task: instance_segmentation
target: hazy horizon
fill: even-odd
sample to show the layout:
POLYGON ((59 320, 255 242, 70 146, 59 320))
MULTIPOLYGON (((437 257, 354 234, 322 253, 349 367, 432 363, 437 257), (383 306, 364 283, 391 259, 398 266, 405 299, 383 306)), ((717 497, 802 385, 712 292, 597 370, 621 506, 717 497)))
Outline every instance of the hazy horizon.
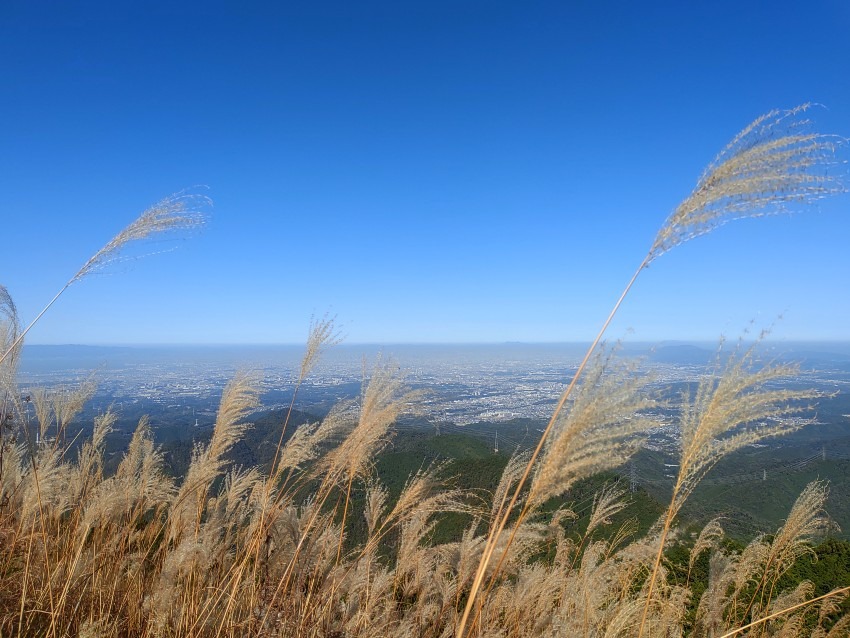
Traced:
MULTIPOLYGON (((267 347, 304 348, 304 342, 135 342, 93 343, 58 342, 56 343, 25 343, 23 347, 69 347, 92 348, 156 348, 213 347, 232 348, 244 347, 248 348, 267 347)), ((339 348, 370 346, 376 347, 387 346, 503 346, 519 345, 540 346, 590 346, 591 339, 584 340, 566 340, 538 341, 516 340, 492 341, 346 341, 332 347, 339 348)), ((618 344, 626 346, 689 345, 716 347, 720 340, 667 338, 658 340, 617 340, 618 344)), ((850 339, 773 339, 767 338, 762 341, 767 346, 814 344, 850 345, 850 339)), ((747 339, 746 335, 741 340, 745 343, 754 343, 758 339, 747 339)), ((730 342, 727 334, 726 341, 730 342)))

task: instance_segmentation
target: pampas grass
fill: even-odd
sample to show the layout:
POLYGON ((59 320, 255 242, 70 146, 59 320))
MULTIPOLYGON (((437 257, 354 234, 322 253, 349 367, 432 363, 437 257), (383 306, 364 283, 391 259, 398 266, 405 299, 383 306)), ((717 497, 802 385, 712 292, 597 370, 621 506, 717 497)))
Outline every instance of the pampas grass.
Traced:
POLYGON ((573 378, 564 390, 517 486, 500 523, 489 537, 458 633, 462 637, 496 542, 503 531, 508 518, 532 469, 553 431, 578 382, 608 327, 640 275, 656 258, 686 241, 704 234, 733 219, 758 216, 782 210, 791 202, 810 203, 818 198, 845 191, 842 181, 827 170, 834 162, 835 149, 845 141, 835 136, 803 132, 810 122, 798 117, 809 108, 804 105, 787 111, 773 111, 758 118, 743 130, 722 150, 700 178, 694 191, 675 210, 662 226, 648 252, 626 285, 579 365, 573 378))
POLYGON ((684 396, 681 412, 681 451, 679 457, 679 468, 670 503, 664 516, 655 562, 648 581, 648 592, 638 637, 642 635, 647 621, 666 540, 674 519, 699 482, 721 458, 747 445, 751 445, 769 437, 777 436, 799 429, 804 423, 787 418, 805 410, 807 406, 801 403, 821 396, 818 392, 775 389, 770 385, 777 380, 792 377, 798 370, 792 365, 767 365, 757 368, 754 361, 757 344, 740 353, 741 344, 725 364, 721 364, 719 351, 714 374, 709 375, 700 382, 693 399, 684 396))
POLYGON ((615 361, 612 354, 602 353, 596 357, 573 394, 570 403, 556 421, 531 485, 529 499, 533 506, 568 491, 576 481, 616 467, 626 462, 642 443, 641 435, 657 423, 645 416, 646 411, 657 406, 657 402, 642 392, 649 380, 639 375, 635 364, 624 365, 615 361))
MULTIPOLYGON (((676 525, 684 503, 719 459, 746 445, 796 429, 817 393, 786 389, 779 382, 798 373, 794 366, 759 362, 755 347, 719 353, 712 371, 680 403, 677 419, 681 433, 679 470, 668 505, 659 521, 640 537, 635 521, 619 523, 630 504, 620 484, 605 485, 592 500, 588 519, 574 506, 553 502, 583 479, 623 464, 640 446, 660 404, 639 364, 619 360, 616 349, 598 351, 598 343, 640 273, 662 254, 733 219, 771 214, 839 192, 844 186, 828 171, 838 139, 809 132, 804 107, 765 115, 746 128, 711 162, 692 193, 669 216, 560 398, 536 448, 511 457, 492 493, 467 492, 443 482, 449 468, 440 462, 413 472, 397 495, 376 473, 376 457, 391 444, 399 417, 416 412, 421 393, 408 390, 399 366, 381 357, 364 375, 358 399, 338 405, 322 419, 286 434, 298 390, 339 336, 333 318, 313 319, 270 467, 233 467, 228 453, 249 430, 247 420, 259 404, 258 379, 238 374, 223 391, 211 440, 196 446, 184 478, 168 479, 147 418, 142 418, 114 474, 104 472, 104 446, 117 416, 111 409, 95 419, 92 437, 70 453, 63 435, 94 389, 90 380, 78 388, 31 392, 39 441, 0 441, 0 635, 232 638, 252 636, 347 638, 399 637, 650 636, 825 636, 844 635, 850 622, 837 605, 850 591, 846 586, 816 598, 806 581, 782 591, 782 578, 829 526, 823 510, 828 488, 818 481, 807 486, 774 536, 759 535, 739 554, 725 549, 719 521, 709 522, 691 543, 676 525), (439 543, 437 533, 446 513, 460 516, 464 526, 453 540, 439 543), (697 561, 708 553, 709 577, 698 585, 697 561), (667 550, 679 546, 685 563, 671 564, 667 550)), ((70 285, 116 261, 125 246, 163 232, 192 230, 202 223, 205 199, 179 194, 155 205, 93 255, 24 331, 10 295, 0 286, 0 379, 5 397, 2 410, 25 423, 13 375, 23 336, 70 285)))
POLYGON ((207 493, 214 480, 221 474, 226 462, 225 455, 242 436, 249 426, 244 420, 248 413, 258 406, 258 392, 254 378, 244 374, 236 377, 227 385, 223 392, 211 441, 207 446, 196 446, 187 474, 173 505, 169 519, 170 523, 167 538, 172 542, 178 542, 191 527, 197 537, 208 499, 207 493))
POLYGON ((732 220, 774 214, 789 210, 789 205, 808 204, 825 197, 844 191, 845 187, 837 173, 827 170, 836 163, 835 156, 836 147, 846 142, 843 138, 811 132, 811 121, 803 117, 812 105, 806 104, 786 111, 774 110, 759 117, 739 133, 716 157, 705 170, 691 194, 679 204, 659 231, 649 253, 646 264, 684 242, 707 233, 732 220))
MULTIPOLYGON (((167 233, 179 233, 199 228, 205 223, 206 217, 203 211, 212 202, 205 196, 184 191, 165 198, 144 211, 140 216, 107 242, 104 246, 88 259, 26 327, 18 333, 14 341, 3 350, 0 359, 0 365, 21 345, 26 335, 69 287, 93 273, 102 269, 119 258, 121 251, 129 244, 142 241, 156 235, 167 233)), ((3 295, 8 296, 6 289, 2 288, 3 295)), ((0 307, 4 300, 0 297, 0 307)))
POLYGON ((20 331, 20 323, 15 304, 7 289, 0 285, 0 351, 10 355, 0 362, 0 476, 2 476, 6 448, 5 431, 13 425, 13 421, 21 416, 22 408, 16 384, 17 367, 22 343, 18 338, 20 331))
POLYGON ((4 353, 0 364, 6 363, 0 370, 0 378, 5 384, 13 380, 9 372, 16 369, 16 363, 22 342, 19 338, 21 331, 20 321, 16 306, 6 287, 0 285, 0 352, 4 353), (9 361, 5 361, 8 357, 9 361))
MULTIPOLYGON (((153 444, 147 419, 142 419, 114 475, 102 473, 102 444, 115 418, 109 411, 98 418, 91 440, 82 442, 75 460, 51 445, 41 444, 31 462, 21 450, 1 485, 8 502, 0 517, 7 542, 0 549, 0 626, 4 634, 63 636, 101 631, 130 636, 347 636, 362 638, 413 635, 434 638, 456 635, 486 541, 488 518, 504 509, 506 496, 523 469, 525 454, 512 459, 489 500, 442 484, 446 468, 437 464, 412 474, 399 495, 394 497, 372 470, 373 459, 364 441, 386 442, 393 420, 415 399, 404 387, 394 365, 381 361, 365 383, 360 405, 340 408, 288 441, 280 455, 302 459, 271 485, 259 469, 227 466, 226 453, 248 430, 245 421, 256 405, 256 389, 249 375, 236 376, 223 393, 212 440, 197 449, 185 478, 177 485, 162 474, 161 455, 153 444), (431 536, 445 512, 465 514, 471 520, 459 540, 437 544, 431 536), (364 538, 342 544, 357 526, 348 495, 362 493, 364 538), (320 447, 304 442, 320 437, 320 447)), ((512 520, 494 550, 500 558, 498 569, 492 566, 471 629, 480 636, 637 636, 646 606, 645 635, 681 635, 692 592, 691 578, 677 583, 662 560, 650 582, 658 547, 681 543, 672 521, 666 533, 659 524, 642 538, 628 522, 606 538, 599 531, 629 507, 622 487, 611 483, 598 492, 583 528, 569 509, 546 510, 531 504, 524 520, 512 520)), ((809 542, 828 528, 822 512, 827 488, 816 482, 804 491, 773 538, 758 537, 739 556, 723 550, 721 527, 712 522, 699 535, 682 567, 690 569, 701 553, 710 552, 709 585, 695 605, 694 635, 716 636, 745 626, 758 628, 765 636, 803 636, 813 621, 823 637, 848 622, 835 617, 842 590, 814 600, 808 582, 779 592, 779 577, 810 548, 809 542)), ((727 396, 731 403, 773 391, 748 382, 727 396)), ((611 397, 608 407, 635 406, 633 392, 611 397)), ((738 360, 725 363, 718 378, 704 381, 714 392, 738 360)), ((760 368, 740 373, 767 383, 772 375, 760 368)), ((759 410, 772 413, 769 401, 761 400, 759 410)), ((603 389, 610 361, 598 378, 603 389)))

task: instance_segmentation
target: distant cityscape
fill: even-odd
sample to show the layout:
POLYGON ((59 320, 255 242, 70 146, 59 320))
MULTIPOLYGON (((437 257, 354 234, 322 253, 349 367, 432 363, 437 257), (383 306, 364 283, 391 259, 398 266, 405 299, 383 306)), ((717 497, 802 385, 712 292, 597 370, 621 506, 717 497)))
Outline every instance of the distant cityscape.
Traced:
MULTIPOLYGON (((426 390, 422 402, 422 417, 444 431, 460 430, 472 424, 491 423, 504 445, 519 444, 534 434, 511 427, 498 428, 498 424, 520 419, 544 423, 580 361, 586 346, 579 344, 501 344, 497 345, 448 345, 340 346, 329 351, 298 392, 297 408, 320 415, 341 399, 357 397, 363 375, 378 358, 398 363, 410 387, 426 390)), ((290 405, 302 349, 294 346, 127 347, 31 346, 24 350, 18 379, 24 393, 35 387, 71 386, 93 376, 99 387, 86 412, 97 413, 112 405, 119 412, 156 412, 161 420, 170 418, 204 428, 212 426, 222 388, 239 369, 255 373, 262 389, 263 411, 290 405)), ((685 384, 694 384, 704 375, 715 354, 710 345, 665 345, 654 347, 640 344, 623 347, 621 355, 640 357, 638 373, 650 375, 652 387, 676 400, 685 384)), ((789 385, 811 387, 846 398, 850 381, 850 346, 846 344, 792 344, 766 352, 767 358, 800 361, 800 375, 787 381, 789 385)), ((669 409, 649 416, 659 421, 649 445, 665 449, 675 445, 679 435, 669 409)), ((850 420, 844 415, 844 423, 832 424, 850 433, 850 420)))

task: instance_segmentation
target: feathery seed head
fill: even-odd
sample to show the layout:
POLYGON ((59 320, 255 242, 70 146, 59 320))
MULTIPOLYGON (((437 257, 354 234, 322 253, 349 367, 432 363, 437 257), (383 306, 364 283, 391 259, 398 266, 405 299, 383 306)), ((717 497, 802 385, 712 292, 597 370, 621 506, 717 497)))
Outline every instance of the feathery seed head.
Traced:
POLYGON ((692 570, 699 556, 705 551, 714 548, 723 537, 724 532, 720 524, 720 518, 715 518, 708 522, 700 532, 698 537, 694 545, 689 554, 689 570, 692 570))
POLYGON ((140 419, 122 460, 115 475, 123 479, 130 479, 140 473, 146 456, 154 454, 154 448, 152 435, 150 429, 149 417, 144 414, 140 419))
POLYGON ((532 502, 536 505, 567 490, 575 481, 622 464, 637 450, 642 440, 640 435, 655 424, 643 412, 657 405, 656 401, 641 394, 649 379, 637 374, 636 364, 614 363, 612 353, 603 351, 597 355, 574 392, 569 405, 561 414, 553 432, 549 438, 531 489, 532 502))
POLYGON ((63 387, 53 391, 49 396, 52 408, 52 414, 55 419, 57 430, 57 435, 62 435, 69 424, 82 410, 85 405, 92 397, 96 391, 97 385, 92 375, 75 388, 63 387))
POLYGON ((755 357, 757 343, 742 353, 740 342, 734 354, 722 366, 718 351, 717 371, 700 382, 693 399, 684 397, 681 418, 681 456, 673 510, 678 510, 700 480, 723 456, 768 437, 778 436, 798 429, 807 423, 799 419, 791 420, 786 418, 808 409, 802 402, 822 396, 819 392, 811 390, 802 391, 777 388, 775 384, 778 380, 792 376, 798 371, 794 365, 778 364, 758 367, 755 357))
POLYGON ((498 517, 499 512, 509 497, 509 493, 512 488, 521 477, 531 457, 531 452, 527 451, 521 452, 517 450, 510 458, 503 471, 496 489, 493 495, 491 511, 491 520, 495 521, 498 517))
POLYGON ((606 486, 594 496, 593 507, 586 531, 587 536, 596 528, 602 525, 607 525, 611 523, 611 518, 625 508, 629 503, 622 498, 625 496, 625 490, 617 483, 606 486))
POLYGON ((796 500, 786 521, 771 543, 770 554, 773 558, 768 560, 779 573, 789 569, 797 559, 804 554, 813 552, 810 542, 817 536, 831 529, 830 521, 826 516, 823 509, 828 495, 828 485, 821 481, 810 482, 796 500))
POLYGON ((200 517, 207 502, 207 493, 214 480, 221 474, 226 462, 224 456, 250 426, 242 420, 258 405, 258 390, 252 377, 246 374, 239 374, 227 384, 223 392, 211 441, 206 447, 198 444, 193 451, 191 462, 184 481, 177 495, 169 517, 168 540, 179 539, 194 520, 196 528, 200 523, 200 517))
POLYGON ((174 232, 193 230, 201 227, 206 221, 205 209, 211 204, 211 200, 206 196, 185 191, 181 191, 165 198, 144 211, 139 217, 115 236, 87 261, 71 280, 73 283, 115 261, 122 249, 130 243, 140 241, 156 235, 174 232))
POLYGON ((0 352, 5 353, 8 349, 12 347, 20 332, 20 323, 19 318, 15 304, 11 296, 6 287, 0 285, 0 352))
POLYGON ((98 449, 102 446, 107 435, 113 431, 113 427, 117 420, 118 416, 110 407, 106 412, 95 417, 94 424, 93 434, 91 443, 93 448, 98 449))
POLYGON ((314 444, 314 435, 317 428, 318 424, 303 424, 297 428, 281 450, 280 457, 276 469, 276 474, 273 482, 277 482, 281 475, 284 471, 297 469, 304 463, 315 458, 316 452, 316 447, 314 444))
POLYGON ((375 365, 368 381, 364 379, 360 403, 359 419, 356 426, 337 448, 325 458, 329 476, 334 476, 341 471, 348 478, 363 474, 374 456, 386 447, 391 437, 390 428, 401 414, 412 410, 419 393, 405 389, 397 364, 379 360, 375 365))
POLYGON ((388 490, 378 481, 370 484, 366 493, 366 505, 363 512, 367 525, 368 534, 371 538, 377 528, 377 524, 384 511, 389 495, 388 490))
POLYGON ((810 106, 804 105, 787 111, 774 110, 758 118, 737 135, 717 156, 700 177, 694 190, 675 210, 658 233, 650 251, 646 264, 685 241, 707 233, 727 222, 735 219, 768 215, 784 211, 793 203, 807 204, 831 194, 846 190, 840 177, 828 172, 828 168, 837 163, 835 156, 836 148, 846 141, 842 138, 809 132, 810 121, 800 117, 810 106))
POLYGON ((39 426, 40 439, 44 438, 53 421, 53 411, 52 404, 50 397, 45 388, 41 387, 37 387, 30 392, 31 399, 33 403, 37 421, 39 426))
POLYGON ((20 332, 20 324, 16 308, 11 296, 6 288, 0 284, 0 356, 0 413, 0 427, 5 426, 15 412, 20 412, 22 408, 19 399, 16 375, 19 358, 23 343, 19 338, 20 332))
POLYGON ((250 426, 242 421, 249 413, 259 405, 258 392, 255 379, 251 375, 245 374, 239 374, 228 383, 223 392, 212 437, 208 450, 210 458, 218 459, 228 451, 239 439, 250 426))
POLYGON ((325 350, 339 344, 343 339, 335 325, 335 318, 325 315, 321 320, 311 316, 309 333, 305 353, 302 359, 299 376, 302 380, 308 376, 325 350))

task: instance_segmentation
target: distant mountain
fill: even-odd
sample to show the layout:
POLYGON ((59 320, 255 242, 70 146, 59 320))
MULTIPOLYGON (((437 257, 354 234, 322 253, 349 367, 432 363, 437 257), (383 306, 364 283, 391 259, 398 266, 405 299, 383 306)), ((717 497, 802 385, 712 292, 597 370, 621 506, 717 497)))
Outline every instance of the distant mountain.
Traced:
POLYGON ((683 345, 673 345, 661 346, 650 353, 650 360, 657 363, 663 363, 693 365, 708 365, 713 359, 716 353, 706 349, 691 345, 681 344, 683 345))
POLYGON ((779 358, 784 361, 800 364, 803 368, 810 369, 837 368, 846 370, 850 368, 850 354, 842 352, 838 352, 818 350, 811 350, 795 349, 781 354, 779 358))

